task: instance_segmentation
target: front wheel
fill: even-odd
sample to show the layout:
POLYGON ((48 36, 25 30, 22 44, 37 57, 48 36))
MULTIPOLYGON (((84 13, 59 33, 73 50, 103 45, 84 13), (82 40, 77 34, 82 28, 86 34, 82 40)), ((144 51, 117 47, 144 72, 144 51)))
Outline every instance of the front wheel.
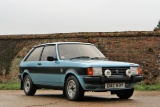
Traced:
POLYGON ((24 78, 23 83, 24 81, 23 86, 23 88, 26 95, 31 96, 35 94, 36 93, 36 89, 29 75, 26 75, 24 78))
POLYGON ((65 92, 68 99, 71 100, 75 101, 76 100, 81 100, 84 96, 84 91, 78 81, 76 77, 72 76, 68 77, 68 78, 65 85, 65 92))
POLYGON ((130 98, 133 94, 134 90, 134 88, 130 89, 120 90, 115 91, 116 95, 121 99, 126 99, 130 98))

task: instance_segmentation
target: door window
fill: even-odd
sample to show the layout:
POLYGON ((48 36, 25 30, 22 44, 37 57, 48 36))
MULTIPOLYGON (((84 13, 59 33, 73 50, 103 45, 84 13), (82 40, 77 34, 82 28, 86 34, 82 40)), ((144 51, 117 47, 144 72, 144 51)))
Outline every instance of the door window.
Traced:
POLYGON ((47 57, 50 56, 54 57, 55 59, 56 57, 55 45, 50 45, 52 46, 45 46, 45 47, 42 54, 41 61, 47 61, 47 57))

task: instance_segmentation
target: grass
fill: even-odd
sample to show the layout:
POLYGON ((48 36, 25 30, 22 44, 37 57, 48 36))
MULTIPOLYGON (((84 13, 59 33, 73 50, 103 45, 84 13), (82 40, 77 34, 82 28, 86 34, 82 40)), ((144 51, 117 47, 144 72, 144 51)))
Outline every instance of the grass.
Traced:
POLYGON ((6 83, 0 83, 0 90, 19 90, 20 88, 20 83, 18 82, 8 82, 6 83))
MULTIPOLYGON (((146 85, 139 83, 141 84, 137 84, 135 87, 135 90, 144 91, 155 91, 159 90, 160 92, 160 83, 159 83, 152 85, 146 85)), ((6 83, 0 83, 0 90, 19 90, 20 88, 20 83, 18 82, 8 82, 6 83)))
POLYGON ((147 85, 141 84, 137 84, 135 87, 136 90, 145 91, 160 91, 160 83, 157 83, 153 85, 147 85))

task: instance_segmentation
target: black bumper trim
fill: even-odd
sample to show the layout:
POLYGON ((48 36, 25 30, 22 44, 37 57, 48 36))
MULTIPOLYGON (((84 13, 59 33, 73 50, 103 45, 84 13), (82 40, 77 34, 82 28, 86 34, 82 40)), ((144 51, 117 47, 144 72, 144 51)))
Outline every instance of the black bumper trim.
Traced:
POLYGON ((18 77, 21 81, 20 85, 20 89, 23 90, 23 82, 20 74, 18 74, 18 77))
POLYGON ((105 83, 114 83, 119 82, 132 83, 141 82, 141 81, 143 77, 141 76, 133 76, 129 77, 125 76, 110 76, 109 78, 104 76, 99 77, 87 76, 85 77, 83 77, 84 83, 89 84, 105 83))
POLYGON ((18 74, 18 77, 21 81, 21 76, 22 75, 18 74))

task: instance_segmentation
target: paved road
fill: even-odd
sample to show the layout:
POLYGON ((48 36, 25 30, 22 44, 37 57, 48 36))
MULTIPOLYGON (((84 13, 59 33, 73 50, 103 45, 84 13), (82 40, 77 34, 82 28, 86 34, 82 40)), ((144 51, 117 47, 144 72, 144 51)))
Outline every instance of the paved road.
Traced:
POLYGON ((86 92, 85 95, 84 101, 76 101, 78 102, 68 100, 62 96, 62 91, 48 90, 38 90, 35 96, 25 96, 23 92, 23 90, 0 90, 0 107, 160 107, 160 91, 151 91, 147 92, 141 91, 135 91, 134 95, 130 98, 132 99, 124 100, 122 100, 118 99, 116 95, 110 95, 110 93, 108 92, 94 93, 96 92, 86 92))

